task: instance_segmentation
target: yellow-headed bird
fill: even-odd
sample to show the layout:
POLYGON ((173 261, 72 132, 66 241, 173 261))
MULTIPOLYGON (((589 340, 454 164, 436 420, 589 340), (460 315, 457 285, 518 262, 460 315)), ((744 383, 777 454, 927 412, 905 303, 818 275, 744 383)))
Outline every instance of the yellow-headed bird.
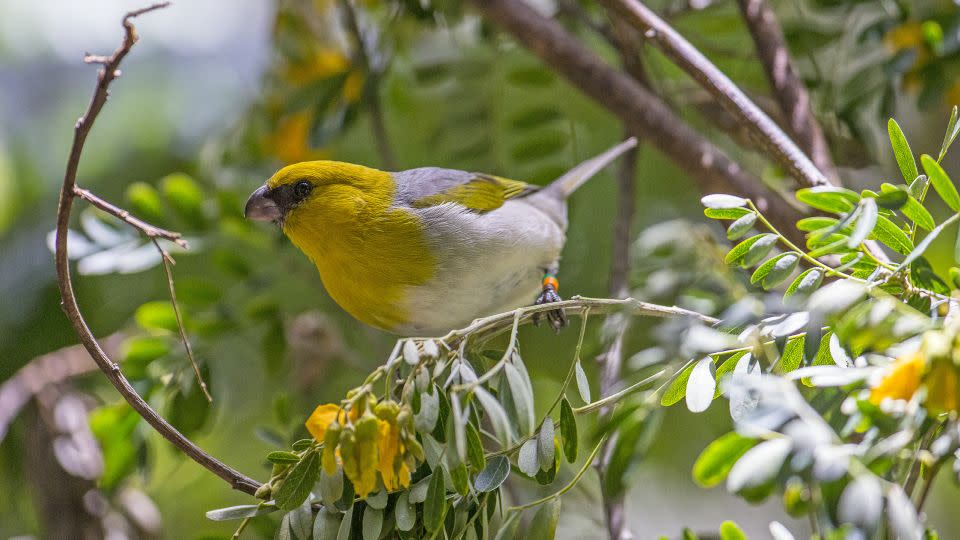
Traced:
MULTIPOLYGON (((566 198, 577 188, 637 142, 632 138, 585 162, 543 188, 491 175, 428 167, 391 173, 349 163, 330 161, 308 161, 284 167, 251 195, 245 206, 246 218, 278 223, 287 237, 313 261, 330 296, 349 313, 369 325, 402 335, 438 335, 470 323, 473 319, 530 304, 559 301, 556 273, 567 226, 566 198)), ((562 311, 548 312, 548 319, 556 329, 565 322, 562 311)))

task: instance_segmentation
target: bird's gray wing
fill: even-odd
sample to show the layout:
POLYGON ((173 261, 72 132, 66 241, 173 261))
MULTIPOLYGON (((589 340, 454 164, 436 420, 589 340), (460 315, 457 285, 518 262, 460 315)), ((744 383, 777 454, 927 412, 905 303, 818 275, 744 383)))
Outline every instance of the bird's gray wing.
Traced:
POLYGON ((492 211, 500 207, 509 199, 524 196, 537 191, 538 187, 523 182, 502 178, 497 176, 443 168, 427 167, 393 173, 398 187, 397 202, 402 205, 417 208, 423 208, 448 203, 456 203, 474 212, 481 213, 492 211))

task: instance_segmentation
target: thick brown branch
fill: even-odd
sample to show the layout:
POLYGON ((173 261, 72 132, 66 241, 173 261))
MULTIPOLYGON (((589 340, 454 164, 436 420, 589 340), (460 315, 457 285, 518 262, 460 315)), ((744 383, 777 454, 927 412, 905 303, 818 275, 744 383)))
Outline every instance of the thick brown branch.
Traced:
MULTIPOLYGON (((160 3, 127 14, 123 19, 124 38, 120 47, 103 63, 91 101, 86 112, 76 123, 73 142, 67 163, 62 188, 60 193, 57 217, 55 258, 63 309, 83 345, 101 370, 135 411, 149 423, 155 430, 195 461, 229 483, 233 488, 252 495, 260 485, 256 482, 209 455, 184 436, 145 402, 102 348, 86 323, 78 305, 72 283, 67 250, 67 236, 70 216, 74 198, 83 195, 75 192, 77 172, 85 141, 95 120, 106 101, 110 84, 119 73, 119 65, 137 41, 137 33, 130 19, 146 12, 166 7, 169 3, 160 3)), ((125 217, 117 216, 130 224, 131 216, 125 217)))
POLYGON ((749 174, 711 143, 687 125, 662 102, 629 76, 613 68, 566 31, 560 24, 539 14, 523 2, 504 0, 472 0, 480 10, 577 87, 621 119, 633 133, 643 136, 690 175, 703 193, 730 192, 759 201, 766 215, 777 221, 779 227, 798 241, 802 240, 793 225, 802 214, 778 194, 769 189, 757 178, 749 174))
POLYGON ((828 185, 828 181, 824 175, 792 140, 724 74, 691 44, 651 10, 637 0, 601 0, 605 5, 619 14, 704 87, 732 114, 750 129, 757 143, 779 163, 803 186, 828 185))
POLYGON ((787 127, 799 146, 807 153, 820 170, 824 172, 832 183, 837 184, 837 176, 829 148, 820 126, 811 109, 810 97, 791 59, 782 30, 770 5, 764 0, 738 0, 745 21, 755 43, 757 52, 786 121, 787 127))

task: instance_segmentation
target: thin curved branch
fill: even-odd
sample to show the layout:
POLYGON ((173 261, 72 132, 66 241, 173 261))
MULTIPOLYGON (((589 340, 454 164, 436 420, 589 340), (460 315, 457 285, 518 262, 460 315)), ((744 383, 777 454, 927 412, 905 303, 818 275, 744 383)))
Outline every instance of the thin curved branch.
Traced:
MULTIPOLYGON (((67 250, 67 235, 72 206, 75 198, 79 196, 112 213, 117 214, 96 203, 100 199, 90 198, 88 192, 77 192, 76 176, 85 141, 96 118, 106 102, 111 82, 119 75, 119 65, 139 38, 130 19, 148 12, 165 7, 170 3, 164 2, 128 13, 123 17, 124 39, 119 48, 109 57, 88 57, 88 61, 102 64, 93 96, 86 112, 76 123, 72 145, 59 198, 56 232, 55 259, 63 310, 83 345, 100 369, 135 411, 149 423, 155 430, 195 461, 226 481, 235 489, 253 495, 260 484, 209 455, 188 439, 162 417, 141 398, 120 370, 119 366, 113 362, 100 345, 87 324, 79 308, 72 283, 67 250)), ((157 232, 162 230, 139 221, 133 222, 128 214, 126 218, 117 215, 149 236, 151 231, 157 232), (134 223, 141 223, 146 227, 139 227, 134 223)), ((153 237, 167 237, 156 233, 153 237)), ((177 235, 166 230, 166 234, 177 235)))
POLYGON ((829 185, 827 178, 793 141, 721 71, 691 44, 655 13, 637 0, 601 0, 603 4, 620 15, 704 87, 732 114, 748 127, 759 145, 773 157, 803 186, 829 185))
POLYGON ((743 17, 755 43, 756 49, 776 99, 785 118, 787 127, 800 147, 808 154, 820 170, 824 172, 831 183, 836 184, 838 179, 833 160, 821 127, 812 111, 809 94, 792 61, 782 29, 771 6, 764 0, 738 0, 743 17))

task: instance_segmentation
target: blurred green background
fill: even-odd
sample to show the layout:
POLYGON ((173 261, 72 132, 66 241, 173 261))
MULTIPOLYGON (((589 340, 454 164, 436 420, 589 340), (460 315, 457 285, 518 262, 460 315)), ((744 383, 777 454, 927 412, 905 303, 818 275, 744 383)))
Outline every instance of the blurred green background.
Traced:
MULTIPOLYGON (((302 433, 302 421, 317 403, 337 400, 385 358, 395 339, 351 320, 326 296, 311 264, 273 229, 241 220, 244 197, 285 162, 322 157, 386 167, 372 134, 370 95, 377 96, 397 168, 437 165, 489 172, 542 183, 623 137, 618 121, 456 2, 362 2, 360 18, 373 70, 364 68, 334 2, 204 1, 179 3, 136 22, 142 40, 130 55, 86 146, 78 183, 160 225, 185 232, 194 249, 176 255, 177 289, 197 354, 211 385, 214 403, 208 407, 196 391, 191 369, 169 327, 167 284, 151 246, 78 202, 73 253, 87 253, 77 262, 79 302, 97 335, 124 334, 117 354, 140 391, 206 450, 257 479, 269 475, 263 455, 302 433)), ((31 360, 76 342, 61 310, 48 242, 73 125, 90 98, 96 69, 81 62, 82 54, 111 52, 121 40, 119 18, 133 3, 114 0, 83 4, 40 0, 0 4, 0 381, 14 381, 31 360)), ((95 373, 58 383, 30 400, 0 432, 0 536, 41 535, 55 511, 91 514, 116 537, 159 536, 173 538, 229 537, 234 525, 205 521, 208 509, 249 502, 138 423, 104 379, 95 373), (86 470, 73 459, 78 501, 51 471, 93 439, 101 450, 86 470)), ((873 187, 897 174, 884 140, 885 118, 895 114, 918 152, 938 147, 949 106, 960 98, 957 81, 958 11, 953 1, 875 2, 798 0, 774 3, 848 186, 873 187)), ((672 408, 650 455, 636 472, 628 499, 628 525, 639 538, 679 535, 682 527, 714 532, 723 519, 735 519, 750 534, 765 538, 767 523, 777 518, 801 533, 807 526, 784 516, 777 501, 754 507, 718 490, 700 491, 689 478, 691 462, 707 442, 730 428, 721 402, 703 417, 672 408)), ((770 105, 767 85, 734 1, 650 2, 763 106, 770 105)), ((576 194, 562 270, 564 293, 606 297, 617 186, 608 171, 576 194)), ((677 217, 701 223, 697 188, 677 167, 646 146, 638 167, 636 231, 677 217)), ((761 156, 737 149, 734 138, 705 121, 717 108, 698 88, 655 52, 643 52, 654 87, 691 123, 757 174, 778 185, 782 175, 761 156)), ((676 224, 660 233, 676 235, 678 255, 661 268, 638 269, 635 296, 715 311, 694 293, 713 262, 684 226, 676 224)), ((555 389, 560 381, 555 365, 572 354, 573 333, 528 328, 520 339, 537 388, 555 389)), ((566 498, 560 537, 595 538, 602 525, 596 481, 591 478, 566 498)), ((929 514, 945 539, 960 533, 949 511, 957 492, 944 480, 929 514)), ((614 63, 616 54, 575 21, 564 22, 614 63)), ((640 351, 655 340, 638 324, 627 352, 640 351)), ((599 322, 592 323, 585 358, 599 353, 599 322)), ((7 420, 16 407, 0 398, 0 418, 7 420)), ((930 258, 947 264, 949 245, 930 258)))

